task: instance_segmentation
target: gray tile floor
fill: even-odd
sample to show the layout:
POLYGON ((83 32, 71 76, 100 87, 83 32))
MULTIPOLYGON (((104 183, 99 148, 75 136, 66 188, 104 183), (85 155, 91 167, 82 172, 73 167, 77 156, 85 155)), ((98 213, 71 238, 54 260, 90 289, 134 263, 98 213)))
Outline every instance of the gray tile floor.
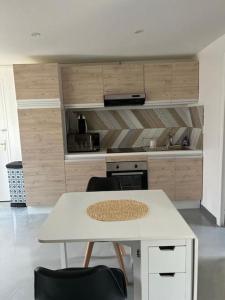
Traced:
MULTIPOLYGON (((58 245, 39 244, 37 240, 37 235, 40 225, 48 215, 39 213, 35 214, 28 214, 27 209, 22 208, 18 209, 15 208, 11 209, 8 204, 0 203, 0 299, 9 300, 33 300, 33 269, 39 265, 51 268, 60 268, 58 245)), ((225 228, 218 228, 200 209, 194 210, 184 210, 180 212, 195 232, 199 239, 199 293, 198 300, 220 300, 225 299, 225 228)), ((74 254, 77 248, 72 245, 69 250, 70 260, 70 264, 74 266, 80 266, 82 263, 82 258, 74 258, 74 254)), ((105 259, 96 258, 92 260, 93 264, 108 264, 114 266, 118 265, 114 257, 105 259)), ((129 278, 131 278, 131 263, 127 256, 126 263, 129 273, 129 278)), ((79 245, 80 251, 84 245, 79 245)))

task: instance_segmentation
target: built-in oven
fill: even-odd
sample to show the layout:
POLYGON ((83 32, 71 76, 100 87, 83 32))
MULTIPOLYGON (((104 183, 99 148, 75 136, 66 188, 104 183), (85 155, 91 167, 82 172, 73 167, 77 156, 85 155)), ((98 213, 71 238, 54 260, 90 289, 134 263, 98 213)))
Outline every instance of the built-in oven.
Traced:
POLYGON ((120 162, 108 162, 107 165, 107 177, 114 176, 118 178, 120 182, 121 186, 123 190, 144 190, 148 189, 148 177, 147 162, 143 161, 124 161, 120 162))

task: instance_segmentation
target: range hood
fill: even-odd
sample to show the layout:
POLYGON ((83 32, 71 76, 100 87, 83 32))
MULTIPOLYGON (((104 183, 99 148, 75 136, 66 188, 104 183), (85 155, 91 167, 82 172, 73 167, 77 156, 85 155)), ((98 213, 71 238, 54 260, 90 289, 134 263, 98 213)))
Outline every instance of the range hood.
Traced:
POLYGON ((145 102, 146 95, 143 93, 139 94, 119 94, 105 95, 104 98, 104 106, 126 106, 139 105, 143 105, 145 102))

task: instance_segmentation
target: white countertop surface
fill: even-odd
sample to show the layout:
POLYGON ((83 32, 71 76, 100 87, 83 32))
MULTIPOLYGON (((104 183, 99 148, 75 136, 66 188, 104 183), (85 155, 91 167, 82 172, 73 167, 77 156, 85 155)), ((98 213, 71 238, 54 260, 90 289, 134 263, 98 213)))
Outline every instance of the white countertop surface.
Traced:
POLYGON ((155 157, 178 157, 176 156, 185 157, 202 157, 203 155, 203 151, 201 150, 189 150, 159 151, 153 151, 139 152, 119 153, 107 153, 106 150, 102 150, 97 152, 74 153, 66 154, 65 156, 65 160, 68 161, 72 160, 89 159, 97 159, 109 157, 123 156, 127 156, 127 157, 136 155, 155 157))
POLYGON ((146 240, 163 239, 189 239, 195 238, 195 235, 164 192, 160 190, 142 190, 140 191, 87 192, 66 193, 61 196, 53 210, 47 219, 41 227, 40 232, 38 237, 39 241, 45 243, 83 241, 93 240, 112 241, 146 240), (96 202, 106 200, 117 200, 119 199, 132 199, 146 203, 149 207, 149 213, 144 217, 140 219, 128 221, 105 222, 94 220, 87 215, 86 210, 88 206, 96 202))

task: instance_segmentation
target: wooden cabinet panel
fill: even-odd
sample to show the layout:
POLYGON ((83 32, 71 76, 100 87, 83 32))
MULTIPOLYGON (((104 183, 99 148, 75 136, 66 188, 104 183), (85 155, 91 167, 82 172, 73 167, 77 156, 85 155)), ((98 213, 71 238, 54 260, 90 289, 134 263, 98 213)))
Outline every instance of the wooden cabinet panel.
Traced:
POLYGON ((148 175, 149 189, 162 189, 168 196, 171 200, 175 200, 175 159, 165 159, 162 158, 158 159, 148 159, 148 175))
POLYGON ((100 177, 105 177, 106 175, 106 164, 105 159, 101 159, 103 160, 93 160, 79 161, 67 162, 65 163, 66 183, 66 191, 69 192, 73 192, 86 191, 86 189, 88 182, 90 178, 95 176, 100 177))
POLYGON ((143 93, 144 91, 143 64, 139 63, 134 64, 117 64, 103 65, 103 78, 104 90, 104 94, 114 94, 119 93, 117 94, 130 93, 143 93))
POLYGON ((93 103, 103 103, 103 88, 102 69, 101 65, 70 65, 62 67, 62 86, 64 102, 66 104, 72 104, 93 103))
POLYGON ((146 63, 148 64, 144 64, 144 75, 145 87, 146 99, 151 101, 158 100, 171 100, 172 94, 172 71, 173 67, 171 63, 166 64, 158 63, 160 64, 152 63, 146 63))
POLYGON ((61 112, 60 109, 54 108, 49 109, 24 109, 18 111, 22 151, 25 185, 28 205, 49 205, 53 204, 57 201, 61 194, 65 192, 64 154, 62 130, 61 112))
POLYGON ((15 84, 16 92, 16 96, 18 100, 35 99, 51 99, 60 98, 59 80, 58 73, 58 64, 52 63, 54 64, 35 64, 15 65, 13 66, 14 72, 15 84))
POLYGON ((176 161, 176 200, 201 200, 202 198, 202 159, 200 158, 177 158, 176 161))
POLYGON ((173 63, 172 82, 172 99, 176 100, 185 99, 198 99, 199 97, 199 66, 197 61, 191 61, 189 62, 181 62, 173 63))

